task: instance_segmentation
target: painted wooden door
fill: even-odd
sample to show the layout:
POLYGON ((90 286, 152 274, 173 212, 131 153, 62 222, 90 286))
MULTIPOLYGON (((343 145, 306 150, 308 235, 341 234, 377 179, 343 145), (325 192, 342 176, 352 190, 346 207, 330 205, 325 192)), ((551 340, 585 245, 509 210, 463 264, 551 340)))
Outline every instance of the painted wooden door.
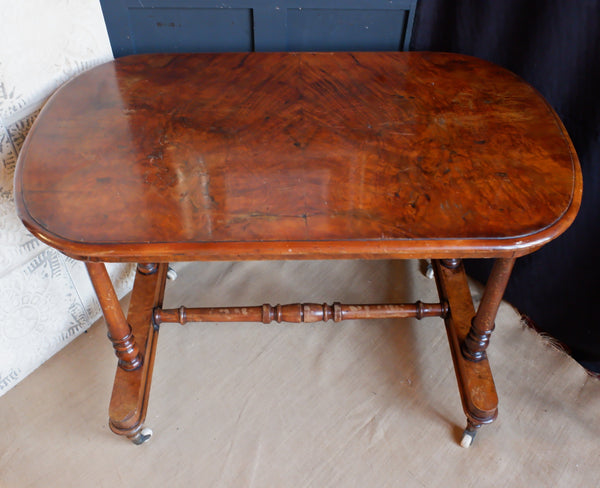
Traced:
POLYGON ((279 51, 389 51, 408 50, 417 0, 234 0, 228 1, 186 0, 100 0, 115 57, 136 53, 165 52, 279 51))

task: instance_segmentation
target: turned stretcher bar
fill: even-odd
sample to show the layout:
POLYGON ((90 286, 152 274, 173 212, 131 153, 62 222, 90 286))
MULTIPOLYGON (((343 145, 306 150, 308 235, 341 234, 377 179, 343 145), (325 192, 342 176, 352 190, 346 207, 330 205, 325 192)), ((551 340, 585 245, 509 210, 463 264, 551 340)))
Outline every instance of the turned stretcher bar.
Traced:
POLYGON ((183 325, 189 322, 260 322, 267 324, 272 322, 309 323, 332 320, 338 322, 345 320, 400 318, 446 317, 448 310, 447 302, 437 303, 425 303, 418 301, 413 304, 369 304, 357 305, 335 302, 331 305, 311 303, 299 303, 273 306, 269 304, 247 307, 195 308, 187 308, 183 306, 175 309, 168 309, 156 308, 153 314, 154 324, 159 325, 166 323, 178 323, 183 325))

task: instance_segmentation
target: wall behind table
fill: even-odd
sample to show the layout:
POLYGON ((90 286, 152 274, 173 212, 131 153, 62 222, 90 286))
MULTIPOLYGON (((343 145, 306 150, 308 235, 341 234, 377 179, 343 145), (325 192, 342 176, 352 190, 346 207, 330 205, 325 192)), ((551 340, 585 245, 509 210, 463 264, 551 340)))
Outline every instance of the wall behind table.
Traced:
MULTIPOLYGON (((50 357, 89 327, 101 314, 84 266, 44 245, 27 232, 17 217, 13 197, 13 176, 18 154, 26 135, 43 103, 54 90, 76 74, 113 58, 98 0, 19 0, 0 0, 0 29, 3 35, 0 45, 0 395, 5 393, 50 357)), ((133 273, 132 265, 110 265, 109 269, 120 297, 131 288, 133 273)))

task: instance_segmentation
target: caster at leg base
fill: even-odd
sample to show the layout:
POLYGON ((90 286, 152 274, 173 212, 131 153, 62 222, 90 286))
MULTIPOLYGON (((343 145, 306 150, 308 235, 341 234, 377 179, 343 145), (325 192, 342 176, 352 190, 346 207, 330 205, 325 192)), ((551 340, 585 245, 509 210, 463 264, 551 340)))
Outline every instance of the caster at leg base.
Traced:
POLYGON ((465 429, 462 436, 460 444, 462 448, 469 448, 473 442, 477 432, 481 426, 481 424, 475 424, 469 420, 465 429))
POLYGON ((421 259, 423 260, 419 260, 419 269, 423 276, 424 276, 429 279, 433 279, 435 275, 435 274, 432 261, 428 259, 421 259))
POLYGON ((473 441, 475 436, 475 432, 466 430, 463 433, 462 438, 460 443, 461 447, 465 448, 469 448, 471 445, 473 441))
POLYGON ((153 431, 149 428, 143 428, 143 429, 133 436, 128 438, 136 445, 140 445, 147 441, 152 437, 153 433, 153 431))

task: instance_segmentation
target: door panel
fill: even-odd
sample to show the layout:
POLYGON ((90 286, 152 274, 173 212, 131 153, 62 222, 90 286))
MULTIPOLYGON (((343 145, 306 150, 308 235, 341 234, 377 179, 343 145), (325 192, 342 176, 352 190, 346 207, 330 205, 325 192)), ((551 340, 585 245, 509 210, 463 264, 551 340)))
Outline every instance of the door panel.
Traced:
POLYGON ((309 51, 320 50, 341 51, 371 50, 375 51, 388 50, 398 51, 402 49, 407 19, 407 12, 403 10, 375 10, 311 9, 305 9, 300 8, 287 10, 287 46, 290 51, 309 51))
POLYGON ((136 53, 169 52, 249 51, 253 50, 253 26, 251 9, 169 8, 149 8, 133 7, 128 10, 134 48, 136 53))
POLYGON ((156 0, 150 1, 116 0, 100 0, 115 57, 137 53, 162 52, 275 51, 408 50, 417 0, 236 0, 228 2, 219 2, 203 0, 156 0))

